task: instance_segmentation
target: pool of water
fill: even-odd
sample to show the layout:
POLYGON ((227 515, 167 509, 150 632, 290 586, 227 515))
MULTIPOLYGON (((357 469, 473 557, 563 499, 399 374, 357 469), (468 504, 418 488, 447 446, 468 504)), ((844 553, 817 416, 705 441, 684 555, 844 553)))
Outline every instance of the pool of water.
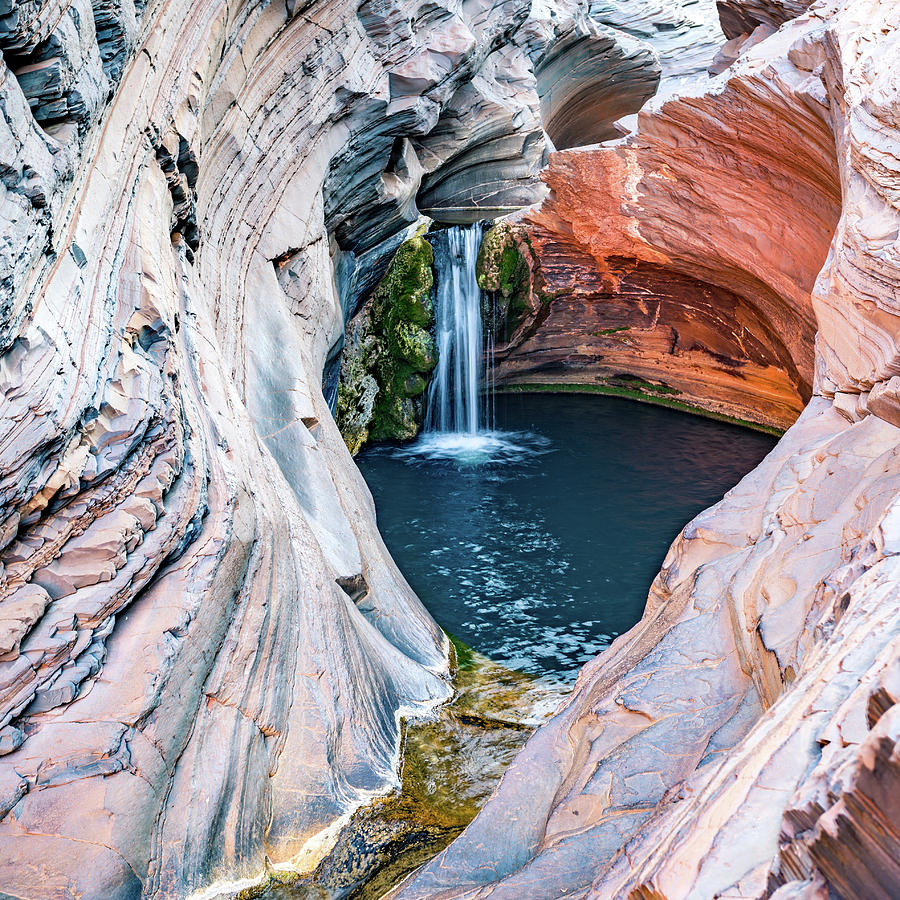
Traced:
POLYGON ((610 397, 569 395, 511 394, 496 397, 496 431, 477 440, 442 435, 426 436, 412 446, 372 446, 356 458, 375 499, 380 530, 399 567, 432 615, 446 631, 499 663, 530 674, 572 681, 581 666, 640 619, 650 584, 677 532, 698 512, 715 502, 774 447, 775 437, 673 410, 610 397))

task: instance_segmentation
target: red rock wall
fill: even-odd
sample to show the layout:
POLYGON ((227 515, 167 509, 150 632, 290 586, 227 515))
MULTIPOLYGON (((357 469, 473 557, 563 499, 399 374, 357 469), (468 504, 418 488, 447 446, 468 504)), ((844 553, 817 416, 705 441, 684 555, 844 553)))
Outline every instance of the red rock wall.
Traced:
POLYGON ((636 378, 660 386, 658 394, 708 410, 776 427, 786 427, 797 418, 811 392, 809 372, 799 370, 778 333, 754 305, 733 291, 647 261, 611 257, 608 272, 600 273, 590 257, 577 257, 550 236, 539 235, 534 242, 541 247, 541 271, 552 280, 554 295, 542 316, 533 323, 519 345, 502 350, 497 356, 497 378, 500 383, 565 383, 614 385, 636 378))
POLYGON ((679 399, 697 406, 784 428, 793 422, 812 392, 815 325, 811 295, 840 214, 840 190, 834 143, 823 107, 808 101, 791 110, 779 90, 760 71, 700 100, 687 96, 661 105, 652 115, 642 114, 640 135, 630 142, 607 148, 564 151, 553 155, 544 179, 552 191, 544 204, 524 220, 537 261, 535 283, 550 299, 548 308, 513 345, 498 352, 499 381, 592 382, 621 372, 662 381, 681 392, 679 399))

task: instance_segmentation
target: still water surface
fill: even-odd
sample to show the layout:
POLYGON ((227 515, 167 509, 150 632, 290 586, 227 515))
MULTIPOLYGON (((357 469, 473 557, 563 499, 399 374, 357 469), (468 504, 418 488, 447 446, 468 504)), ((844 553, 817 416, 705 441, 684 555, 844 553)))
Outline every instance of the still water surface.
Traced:
POLYGON ((356 460, 375 498, 380 530, 398 565, 433 617, 451 634, 499 663, 534 675, 573 681, 580 667, 641 617, 649 586, 674 538, 691 517, 718 500, 774 447, 775 437, 681 412, 606 396, 518 394, 496 396, 496 431, 473 440, 445 435, 427 436, 412 447, 377 446, 363 451, 356 460))

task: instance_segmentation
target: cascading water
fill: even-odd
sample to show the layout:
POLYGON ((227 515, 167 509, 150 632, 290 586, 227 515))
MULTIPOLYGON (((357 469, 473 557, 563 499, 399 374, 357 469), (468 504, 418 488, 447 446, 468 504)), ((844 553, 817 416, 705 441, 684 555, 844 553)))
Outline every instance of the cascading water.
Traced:
POLYGON ((425 426, 419 441, 392 451, 404 457, 423 457, 435 460, 448 460, 466 466, 505 462, 543 451, 544 442, 538 436, 522 432, 499 432, 494 429, 494 388, 491 376, 493 348, 493 336, 489 327, 486 333, 482 321, 482 293, 476 279, 476 263, 482 235, 481 223, 465 227, 453 226, 428 235, 433 246, 436 283, 435 334, 439 362, 433 373, 427 396, 425 426))
POLYGON ((455 226, 437 233, 433 238, 437 287, 435 311, 435 333, 438 352, 438 364, 433 374, 428 394, 425 433, 474 437, 491 427, 486 414, 490 406, 481 399, 485 368, 484 340, 481 313, 481 291, 476 280, 476 263, 481 237, 481 228, 478 224, 465 227, 455 226))

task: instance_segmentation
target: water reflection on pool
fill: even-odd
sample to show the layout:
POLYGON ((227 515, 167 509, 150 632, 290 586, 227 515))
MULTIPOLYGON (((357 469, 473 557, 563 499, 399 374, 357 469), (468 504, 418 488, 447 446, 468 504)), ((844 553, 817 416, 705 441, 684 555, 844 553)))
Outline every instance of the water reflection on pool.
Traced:
POLYGON ((413 446, 368 448, 356 459, 374 495, 381 532, 398 565, 433 616, 449 633, 500 663, 534 675, 573 680, 580 666, 640 618, 651 582, 676 534, 695 514, 715 502, 774 447, 774 437, 669 409, 598 396, 519 394, 496 397, 496 430, 472 439, 432 434, 413 446))

